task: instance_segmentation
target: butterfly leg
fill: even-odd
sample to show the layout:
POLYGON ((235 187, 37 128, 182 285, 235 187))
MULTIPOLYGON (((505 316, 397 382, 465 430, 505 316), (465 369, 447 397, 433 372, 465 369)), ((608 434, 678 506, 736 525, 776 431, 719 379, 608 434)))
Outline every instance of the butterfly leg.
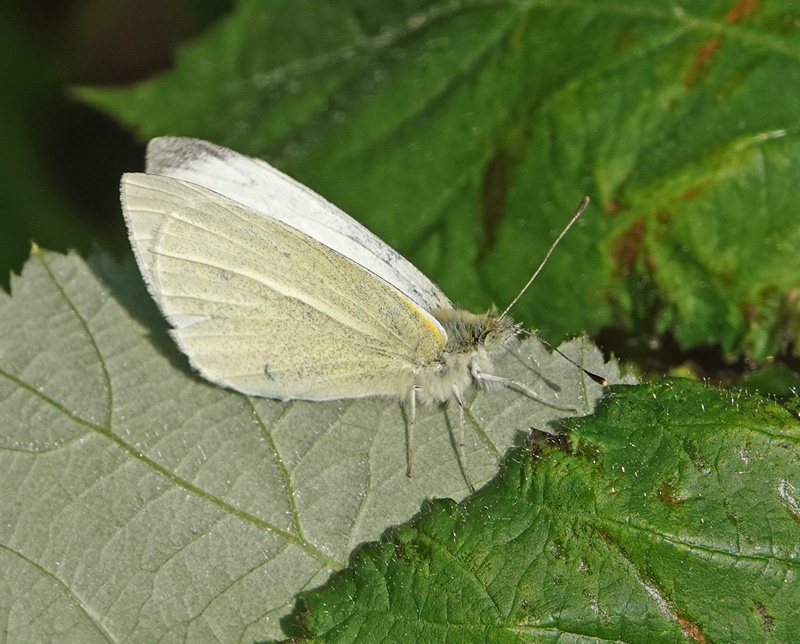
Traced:
POLYGON ((457 440, 458 455, 463 476, 470 492, 476 492, 468 470, 466 453, 465 448, 465 418, 464 403, 458 391, 454 389, 453 394, 458 404, 460 418, 458 435, 457 440))
POLYGON ((409 418, 407 440, 407 469, 406 474, 408 478, 411 478, 413 452, 413 441, 416 422, 416 394, 420 387, 416 385, 413 385, 409 392, 409 398, 408 402, 409 406, 409 418))
POLYGON ((542 398, 526 385, 518 381, 500 376, 484 373, 482 373, 477 377, 480 382, 491 385, 500 385, 511 389, 515 389, 531 399, 557 410, 572 413, 578 413, 577 409, 570 407, 564 407, 555 404, 542 398))

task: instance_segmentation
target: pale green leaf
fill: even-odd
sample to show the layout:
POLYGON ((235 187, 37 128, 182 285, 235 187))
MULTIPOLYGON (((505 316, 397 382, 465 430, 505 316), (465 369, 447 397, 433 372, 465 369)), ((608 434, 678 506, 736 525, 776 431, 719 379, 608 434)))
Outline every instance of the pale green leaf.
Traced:
MULTIPOLYGON (((132 262, 120 267, 99 256, 87 264, 79 258, 36 251, 19 278, 12 279, 12 296, 0 293, 0 571, 0 628, 12 642, 240 642, 283 636, 278 620, 292 608, 297 592, 317 586, 346 564, 351 549, 416 514, 426 498, 443 495, 461 500, 468 492, 448 423, 458 429, 457 411, 422 407, 414 441, 414 476, 406 478, 406 420, 399 402, 380 400, 286 403, 249 397, 211 385, 190 370, 187 359, 176 349, 132 262)), ((511 391, 491 391, 469 398, 466 434, 467 471, 478 486, 493 477, 504 452, 533 427, 548 429, 563 413, 511 391)), ((602 390, 571 363, 532 340, 502 360, 497 372, 527 381, 545 400, 588 413, 602 390)), ((562 347, 575 361, 618 382, 618 370, 583 340, 562 347)))

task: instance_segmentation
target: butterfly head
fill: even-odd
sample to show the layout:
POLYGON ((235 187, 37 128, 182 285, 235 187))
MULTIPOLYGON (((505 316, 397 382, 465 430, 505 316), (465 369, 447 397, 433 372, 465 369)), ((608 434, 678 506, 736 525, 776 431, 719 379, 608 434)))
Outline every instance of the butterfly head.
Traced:
POLYGON ((512 319, 506 315, 496 315, 492 313, 488 313, 483 316, 482 331, 482 335, 480 339, 480 344, 490 353, 503 348, 514 341, 522 329, 522 324, 518 323, 514 323, 512 319))
POLYGON ((516 324, 506 315, 500 315, 490 312, 481 315, 477 315, 461 309, 436 309, 431 312, 444 328, 447 334, 445 353, 452 355, 479 352, 492 353, 512 343, 521 330, 521 324, 516 324))

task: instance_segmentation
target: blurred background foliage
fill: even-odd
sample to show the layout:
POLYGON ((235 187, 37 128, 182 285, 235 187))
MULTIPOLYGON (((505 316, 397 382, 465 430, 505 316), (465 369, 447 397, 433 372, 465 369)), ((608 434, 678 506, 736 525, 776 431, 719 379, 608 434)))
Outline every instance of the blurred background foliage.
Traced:
POLYGON ((9 271, 19 272, 29 253, 31 241, 53 250, 77 249, 85 254, 100 248, 120 257, 129 251, 118 203, 118 177, 125 169, 142 168, 144 147, 127 128, 101 112, 75 99, 71 90, 78 85, 127 85, 169 68, 176 45, 202 31, 232 7, 230 0, 177 0, 173 2, 120 0, 11 0, 0 4, 0 79, 5 90, 0 106, 0 193, 2 200, 0 247, 0 279, 7 290, 9 271))

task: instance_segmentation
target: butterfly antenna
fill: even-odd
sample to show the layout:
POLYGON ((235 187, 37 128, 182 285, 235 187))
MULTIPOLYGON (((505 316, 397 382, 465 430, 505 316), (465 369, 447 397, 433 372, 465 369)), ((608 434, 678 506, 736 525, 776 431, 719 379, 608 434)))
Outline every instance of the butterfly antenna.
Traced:
POLYGON ((556 347, 544 339, 529 331, 525 332, 533 336, 552 350, 556 352, 569 362, 579 369, 593 381, 602 386, 606 386, 608 383, 607 379, 599 375, 593 373, 584 368, 583 366, 577 363, 562 352, 556 347))
POLYGON ((555 248, 567 232, 584 211, 589 202, 589 197, 585 196, 575 212, 572 218, 553 243, 538 267, 524 287, 502 313, 500 317, 504 317, 526 291, 538 275, 548 260, 555 248))

